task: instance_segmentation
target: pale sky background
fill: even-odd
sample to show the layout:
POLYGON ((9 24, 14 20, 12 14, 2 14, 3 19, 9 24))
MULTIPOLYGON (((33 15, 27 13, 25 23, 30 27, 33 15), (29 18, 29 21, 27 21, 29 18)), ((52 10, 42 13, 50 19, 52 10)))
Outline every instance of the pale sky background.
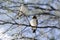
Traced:
MULTIPOLYGON (((34 33, 32 33, 32 28, 31 27, 28 27, 25 30, 24 29, 22 34, 23 36, 32 38, 34 37, 37 35, 36 39, 40 40, 41 39, 41 40, 49 40, 46 38, 54 36, 56 40, 60 40, 60 30, 59 29, 51 29, 51 28, 47 28, 47 29, 40 29, 39 27, 36 31, 36 35, 34 33), (43 35, 40 35, 45 33, 42 33, 42 30, 43 32, 47 32, 48 30, 49 32, 46 35, 43 36, 43 35), (49 31, 51 29, 51 31, 49 31), (40 30, 38 31, 38 30, 40 30), (39 31, 41 31, 39 32, 39 31), (51 32, 53 32, 51 33, 51 32), (49 36, 47 37, 47 36, 49 36)), ((12 36, 12 34, 16 34, 16 33, 19 33, 25 26, 19 26, 18 28, 17 25, 13 25, 13 27, 11 27, 12 25, 11 24, 4 24, 4 25, 0 25, 0 40, 11 40, 12 38, 16 38, 14 36, 12 36), (6 31, 7 29, 9 29, 9 31, 7 31, 5 34, 1 34, 6 31), (11 27, 11 28, 10 28, 11 27), (10 28, 10 29, 9 28, 10 28)), ((14 17, 16 15, 16 13, 8 12, 7 10, 0 9, 1 11, 0 11, 0 20, 9 21, 13 22, 12 19, 10 18, 11 16, 17 23, 24 23, 24 24, 28 24, 28 22, 25 22, 28 21, 23 17, 21 19, 17 19, 14 17), (7 13, 7 15, 2 13, 7 13), (7 16, 8 14, 10 17, 7 16), (26 21, 25 20, 26 20, 26 21)), ((52 19, 48 20, 41 24, 39 24, 38 26, 42 27, 41 26, 46 26, 47 25, 53 26, 54 25, 54 26, 58 26, 58 20, 57 19, 54 19, 52 20, 52 19)), ((41 21, 43 21, 49 18, 50 16, 47 16, 46 15, 44 16, 44 15, 41 15, 38 17, 38 21, 40 23, 41 21)), ((7 6, 7 7, 10 7, 10 6, 16 6, 17 5, 17 6, 21 4, 14 4, 14 3, 12 3, 9 5, 8 2, 4 2, 0 5, 7 6)), ((47 3, 48 1, 46 0, 44 1, 44 0, 40 0, 41 1, 41 3, 47 3)), ((28 17, 29 21, 31 20, 32 16, 28 17)), ((27 2, 29 2, 29 0, 24 0, 26 4, 27 2)), ((56 8, 55 6, 57 5, 52 4, 52 6, 56 8)), ((12 0, 16 2, 18 2, 19 0, 12 0)), ((42 6, 42 8, 46 8, 46 6, 42 6)), ((11 8, 11 9, 14 9, 17 10, 17 8, 11 8)), ((54 2, 56 2, 55 0, 54 2)))

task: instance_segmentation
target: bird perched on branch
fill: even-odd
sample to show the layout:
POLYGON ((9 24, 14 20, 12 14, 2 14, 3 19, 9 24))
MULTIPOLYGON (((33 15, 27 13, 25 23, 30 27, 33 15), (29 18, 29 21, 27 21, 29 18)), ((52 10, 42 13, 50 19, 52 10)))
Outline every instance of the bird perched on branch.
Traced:
POLYGON ((17 17, 18 18, 22 15, 24 14, 25 15, 29 13, 27 6, 25 4, 21 4, 20 9, 19 7, 19 11, 17 17))
POLYGON ((43 11, 39 9, 33 9, 33 11, 31 7, 31 10, 29 10, 28 5, 24 4, 21 4, 20 9, 19 7, 19 11, 17 17, 18 19, 22 14, 23 16, 23 14, 27 16, 32 15, 41 14, 43 11))
POLYGON ((30 22, 31 28, 32 26, 33 33, 35 33, 36 29, 38 23, 37 18, 36 16, 33 16, 32 20, 30 22))

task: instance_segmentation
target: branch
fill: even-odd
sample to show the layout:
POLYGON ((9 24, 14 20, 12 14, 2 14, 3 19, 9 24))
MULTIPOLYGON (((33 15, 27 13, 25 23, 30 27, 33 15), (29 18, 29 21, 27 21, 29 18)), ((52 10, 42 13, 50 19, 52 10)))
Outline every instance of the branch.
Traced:
POLYGON ((38 39, 26 37, 23 37, 19 39, 24 39, 22 38, 26 39, 26 38, 29 39, 34 40, 32 39, 36 40, 38 39))
POLYGON ((60 9, 56 9, 50 5, 49 4, 45 4, 35 3, 21 3, 19 4, 30 5, 43 5, 41 6, 45 5, 50 7, 51 9, 42 8, 38 6, 39 7, 34 6, 30 6, 35 8, 38 9, 45 10, 54 11, 52 10, 56 11, 60 11, 60 9))
MULTIPOLYGON (((24 26, 28 27, 32 25, 22 24, 15 23, 9 22, 3 22, 5 23, 0 23, 0 25, 9 24, 15 25, 24 26)), ((37 26, 37 28, 55 28, 60 29, 59 27, 53 26, 43 26, 41 27, 37 26)))
MULTIPOLYGON (((49 4, 45 4, 35 3, 21 3, 12 1, 10 2, 16 3, 23 4, 27 6, 28 5, 34 5, 30 7, 35 7, 33 8, 44 10, 51 11, 55 10, 53 11, 60 11, 60 9, 56 9, 50 5, 49 4), (51 9, 42 8, 38 6, 39 7, 33 6, 35 5, 43 5, 41 6, 45 5, 50 7, 51 9)), ((15 6, 7 7, 1 5, 0 9, 7 9, 8 8, 8 10, 14 11, 10 9, 9 8, 17 7, 20 7, 20 4, 19 6, 15 6)))
POLYGON ((60 29, 59 27, 53 26, 45 26, 43 27, 36 27, 39 28, 53 28, 60 29))

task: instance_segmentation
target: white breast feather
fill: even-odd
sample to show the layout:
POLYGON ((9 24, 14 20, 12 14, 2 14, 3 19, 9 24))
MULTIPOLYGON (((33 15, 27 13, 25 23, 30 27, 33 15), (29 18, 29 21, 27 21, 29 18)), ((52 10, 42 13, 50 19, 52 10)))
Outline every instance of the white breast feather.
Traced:
POLYGON ((36 19, 32 19, 30 22, 31 26, 36 26, 37 24, 36 19))

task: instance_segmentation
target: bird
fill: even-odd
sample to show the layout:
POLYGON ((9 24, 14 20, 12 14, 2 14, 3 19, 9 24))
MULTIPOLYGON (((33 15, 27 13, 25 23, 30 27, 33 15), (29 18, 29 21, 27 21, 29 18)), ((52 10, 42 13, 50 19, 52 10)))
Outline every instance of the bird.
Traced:
POLYGON ((31 28, 32 26, 33 33, 35 33, 37 28, 38 21, 36 16, 33 16, 30 22, 31 28))
POLYGON ((25 15, 29 13, 27 6, 25 4, 21 4, 21 7, 20 5, 19 11, 17 15, 17 19, 24 14, 25 15))
POLYGON ((27 16, 31 16, 29 15, 33 16, 31 15, 41 14, 41 12, 44 12, 42 10, 38 9, 33 9, 32 10, 33 6, 30 11, 29 9, 29 6, 25 4, 21 4, 20 8, 19 6, 19 11, 17 15, 17 18, 21 17, 22 14, 23 16, 23 14, 27 16))

